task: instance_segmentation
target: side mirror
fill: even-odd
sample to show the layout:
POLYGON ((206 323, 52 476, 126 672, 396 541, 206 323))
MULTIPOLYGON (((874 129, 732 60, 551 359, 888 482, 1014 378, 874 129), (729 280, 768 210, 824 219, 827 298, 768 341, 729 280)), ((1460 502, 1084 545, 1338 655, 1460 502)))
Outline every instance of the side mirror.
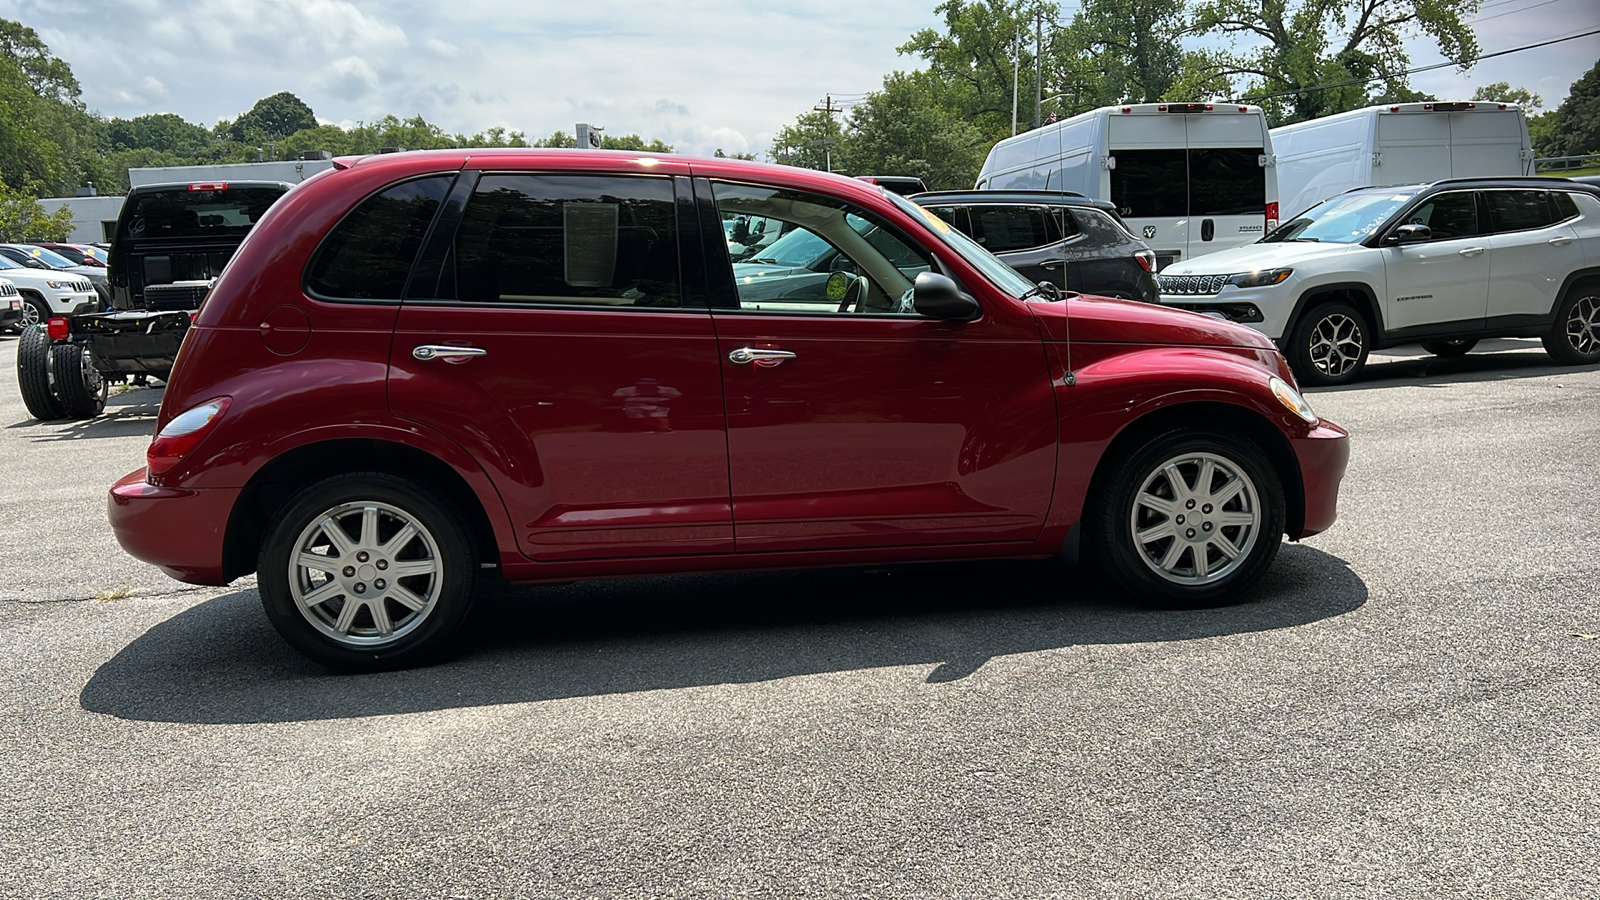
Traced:
POLYGON ((1391 241, 1400 244, 1417 243, 1431 240, 1431 230, 1428 226, 1417 224, 1406 224, 1398 227, 1391 236, 1391 241))
POLYGON ((960 291, 958 286, 950 277, 925 270, 916 276, 913 289, 913 310, 919 314, 927 317, 954 321, 970 321, 977 318, 982 310, 974 298, 960 291))

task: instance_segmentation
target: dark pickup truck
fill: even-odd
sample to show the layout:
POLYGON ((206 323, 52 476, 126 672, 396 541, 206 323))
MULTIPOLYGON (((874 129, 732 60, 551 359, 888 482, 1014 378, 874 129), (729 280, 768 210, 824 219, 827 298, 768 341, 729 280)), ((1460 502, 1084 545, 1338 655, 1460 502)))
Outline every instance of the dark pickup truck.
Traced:
POLYGON ((24 329, 17 356, 19 387, 28 410, 36 419, 90 418, 103 411, 109 383, 168 378, 190 321, 215 280, 256 222, 292 185, 283 182, 237 181, 144 185, 132 188, 121 210, 108 259, 110 308, 51 318, 43 328, 24 329))

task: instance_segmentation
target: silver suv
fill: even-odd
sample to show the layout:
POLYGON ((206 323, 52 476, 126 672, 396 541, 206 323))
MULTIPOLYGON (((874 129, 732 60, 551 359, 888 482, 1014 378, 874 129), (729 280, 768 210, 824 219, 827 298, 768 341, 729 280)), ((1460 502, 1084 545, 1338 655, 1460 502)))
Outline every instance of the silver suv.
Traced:
POLYGON ((1322 202, 1256 243, 1169 266, 1159 276, 1162 304, 1222 315, 1261 330, 1279 343, 1301 382, 1313 385, 1344 384, 1357 378, 1371 349, 1415 343, 1440 356, 1460 356, 1488 337, 1539 337, 1556 362, 1575 365, 1600 362, 1600 188, 1555 178, 1477 178, 1354 190, 1322 202))

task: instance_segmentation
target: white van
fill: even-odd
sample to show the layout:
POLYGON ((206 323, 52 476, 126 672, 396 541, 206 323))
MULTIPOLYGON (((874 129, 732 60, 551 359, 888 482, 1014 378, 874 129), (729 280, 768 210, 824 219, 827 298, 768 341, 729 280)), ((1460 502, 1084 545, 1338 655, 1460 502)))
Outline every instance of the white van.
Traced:
POLYGON ((1042 189, 1071 191, 1112 202, 1134 233, 1143 237, 1156 253, 1158 266, 1255 241, 1278 225, 1277 183, 1271 170, 1273 149, 1265 117, 1260 107, 1217 103, 1162 103, 1104 107, 1000 141, 991 149, 977 180, 977 189, 1042 189))
POLYGON ((1272 129, 1271 139, 1277 158, 1276 170, 1282 208, 1293 218, 1327 198, 1358 187, 1434 182, 1451 178, 1476 177, 1513 177, 1534 175, 1534 155, 1523 113, 1517 104, 1489 102, 1413 102, 1360 109, 1272 129))

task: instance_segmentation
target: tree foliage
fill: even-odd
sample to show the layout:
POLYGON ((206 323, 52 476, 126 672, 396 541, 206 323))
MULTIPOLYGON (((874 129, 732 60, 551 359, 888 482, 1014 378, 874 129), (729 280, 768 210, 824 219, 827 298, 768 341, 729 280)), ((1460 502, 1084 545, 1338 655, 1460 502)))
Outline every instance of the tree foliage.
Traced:
POLYGON ((229 125, 228 134, 233 140, 246 143, 258 140, 279 140, 297 132, 316 127, 316 119, 312 109, 291 92, 283 91, 261 99, 249 110, 229 125))
POLYGON ((845 131, 847 138, 838 146, 837 164, 851 174, 911 175, 920 177, 932 189, 965 187, 970 183, 991 144, 978 129, 938 103, 934 90, 935 82, 924 73, 895 73, 886 78, 882 91, 872 93, 850 110, 845 131))
POLYGON ((1476 101, 1501 102, 1517 103, 1528 113, 1543 106, 1542 98, 1524 88, 1513 87, 1507 82, 1501 81, 1479 86, 1469 100, 1476 101))
POLYGON ((53 213, 47 213, 35 198, 36 186, 24 185, 19 189, 12 189, 5 181, 0 181, 0 242, 19 242, 31 240, 62 241, 73 232, 72 212, 64 206, 53 213))
POLYGON ((1571 85, 1569 95, 1554 112, 1555 119, 1550 130, 1550 151, 1552 155, 1579 155, 1600 152, 1600 61, 1595 66, 1571 85))

